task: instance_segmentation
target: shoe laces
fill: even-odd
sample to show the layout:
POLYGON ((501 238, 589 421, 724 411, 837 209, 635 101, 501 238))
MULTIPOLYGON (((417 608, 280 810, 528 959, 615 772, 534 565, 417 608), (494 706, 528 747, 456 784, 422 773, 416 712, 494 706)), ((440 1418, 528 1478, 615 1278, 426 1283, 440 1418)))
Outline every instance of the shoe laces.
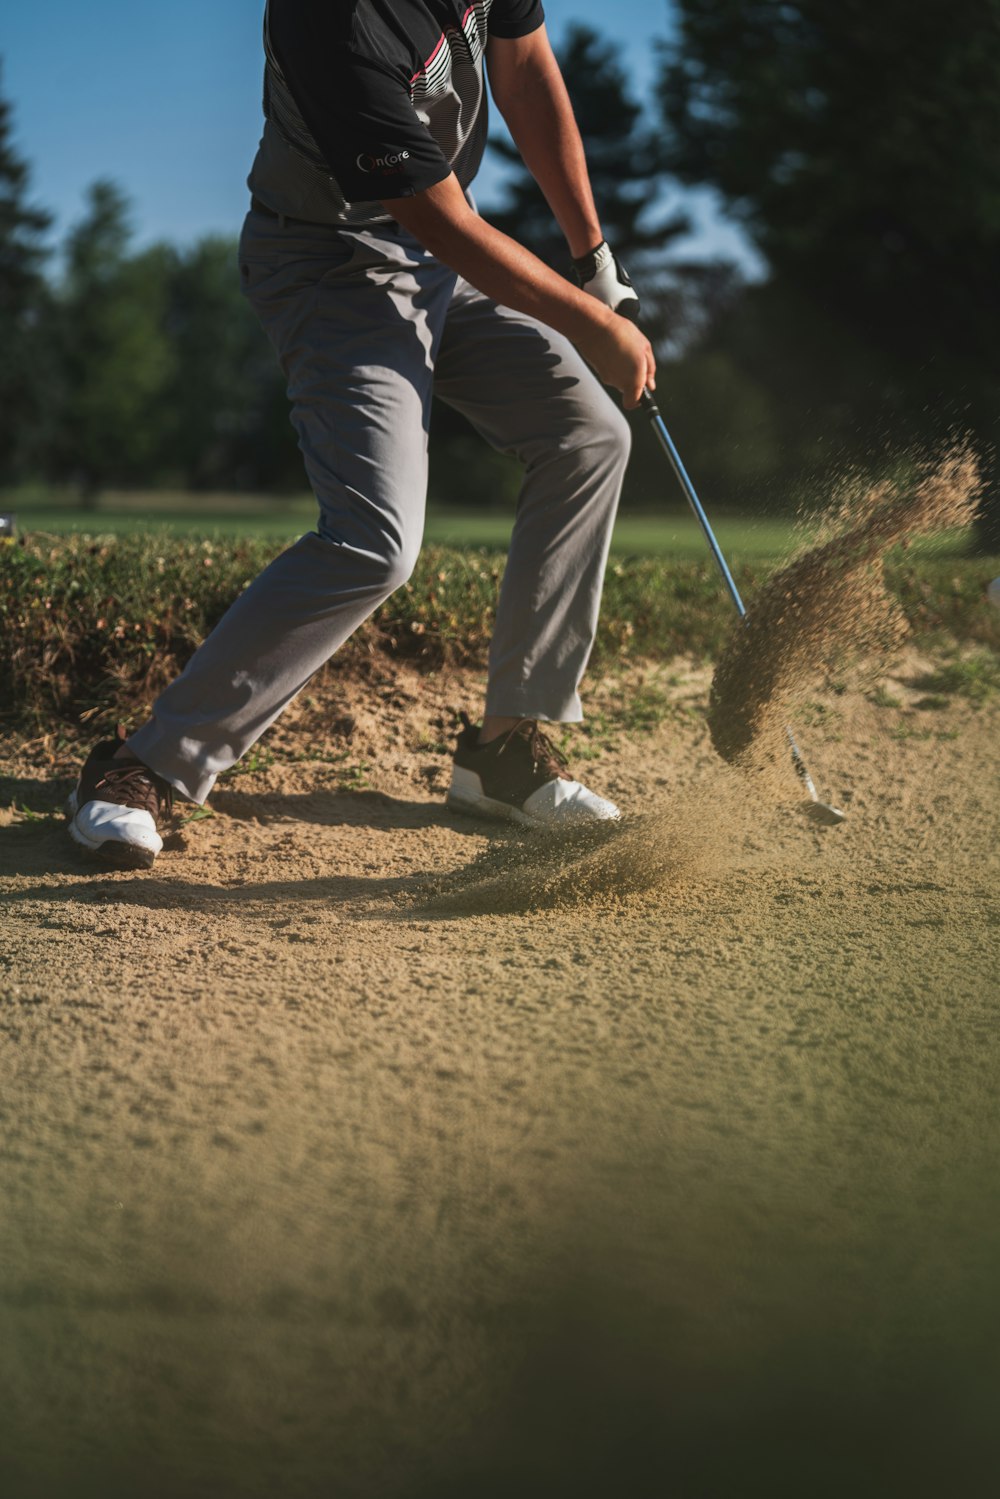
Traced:
POLYGON ((157 818, 165 811, 170 816, 173 806, 173 787, 140 762, 123 761, 107 768, 95 786, 95 792, 106 788, 116 803, 147 811, 157 818))
POLYGON ((520 740, 526 742, 532 756, 534 770, 544 770, 551 778, 572 779, 568 769, 568 762, 566 757, 540 729, 537 720, 523 719, 505 735, 497 753, 502 754, 508 747, 515 736, 520 740))

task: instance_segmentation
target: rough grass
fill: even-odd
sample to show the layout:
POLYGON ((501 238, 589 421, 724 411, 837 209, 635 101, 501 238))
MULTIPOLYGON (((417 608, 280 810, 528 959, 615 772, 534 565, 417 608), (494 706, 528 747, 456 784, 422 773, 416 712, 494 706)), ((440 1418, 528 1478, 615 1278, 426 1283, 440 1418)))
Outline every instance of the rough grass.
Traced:
POLYGON ((1000 655, 984 649, 944 662, 934 670, 918 678, 912 685, 930 694, 918 706, 926 708, 946 706, 952 696, 961 696, 975 703, 986 702, 1000 692, 1000 655))
MULTIPOLYGON (((0 550, 0 714, 8 728, 77 721, 95 711, 132 711, 151 700, 175 674, 235 597, 279 549, 273 539, 204 540, 135 534, 113 538, 36 536, 0 550)), ((446 663, 484 666, 504 558, 499 553, 427 547, 412 578, 350 641, 338 658, 346 668, 377 652, 436 667, 446 663)), ((715 658, 733 624, 733 612, 710 560, 679 563, 657 558, 614 561, 608 572, 594 664, 678 655, 715 658)), ((919 640, 969 643, 1000 651, 1000 614, 984 598, 991 562, 900 558, 888 568, 889 582, 919 640)), ((770 566, 763 564, 736 568, 737 582, 749 602, 770 566)))

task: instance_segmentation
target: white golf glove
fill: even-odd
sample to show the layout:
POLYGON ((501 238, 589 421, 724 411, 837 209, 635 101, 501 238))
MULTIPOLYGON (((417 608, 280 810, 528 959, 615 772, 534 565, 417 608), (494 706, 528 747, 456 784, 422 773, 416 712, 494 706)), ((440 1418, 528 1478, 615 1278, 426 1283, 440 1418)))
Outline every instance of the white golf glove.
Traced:
POLYGON ((638 322, 640 304, 628 276, 617 257, 613 253, 605 240, 587 255, 573 260, 573 269, 578 285, 586 292, 632 322, 638 322))

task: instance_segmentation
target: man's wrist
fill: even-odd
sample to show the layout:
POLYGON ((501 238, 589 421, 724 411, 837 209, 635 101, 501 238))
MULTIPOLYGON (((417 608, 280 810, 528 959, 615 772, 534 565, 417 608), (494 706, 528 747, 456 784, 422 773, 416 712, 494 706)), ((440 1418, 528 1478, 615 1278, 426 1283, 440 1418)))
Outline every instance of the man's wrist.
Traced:
POLYGON ((572 260, 573 273, 578 285, 589 295, 612 308, 616 313, 637 322, 640 310, 639 302, 626 271, 605 240, 587 255, 572 260))
POLYGON ((563 331, 575 343, 579 346, 596 336, 598 337, 615 323, 616 315, 612 309, 585 293, 580 293, 584 300, 576 303, 573 310, 571 321, 563 331))
POLYGON ((613 254, 606 240, 602 240, 585 254, 573 258, 573 266, 580 284, 582 285, 591 280, 603 269, 611 265, 614 260, 613 254))
POLYGON ((571 258, 575 260, 584 258, 599 248, 605 241, 600 225, 588 224, 579 232, 566 236, 571 258))

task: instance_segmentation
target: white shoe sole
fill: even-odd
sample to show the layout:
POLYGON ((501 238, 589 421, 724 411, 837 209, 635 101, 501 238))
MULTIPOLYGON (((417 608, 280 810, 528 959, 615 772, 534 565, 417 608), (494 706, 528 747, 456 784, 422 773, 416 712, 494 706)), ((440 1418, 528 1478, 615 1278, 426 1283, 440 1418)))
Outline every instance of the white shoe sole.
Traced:
POLYGON ((551 782, 536 790, 522 808, 490 798, 483 792, 481 779, 477 773, 457 765, 453 769, 452 782, 446 797, 446 806, 459 813, 494 820, 504 820, 531 827, 579 827, 594 823, 619 820, 620 812, 613 804, 589 791, 578 783, 563 781, 551 782))
POLYGON ((491 820, 507 821, 530 827, 539 827, 544 825, 543 820, 532 816, 511 805, 491 799, 483 795, 476 796, 463 793, 451 788, 446 797, 446 807, 450 810, 465 815, 491 820))
MULTIPOLYGON (((148 830, 144 842, 136 842, 120 836, 123 830, 119 824, 117 835, 112 830, 114 824, 106 823, 88 830, 82 825, 77 791, 73 790, 67 801, 66 808, 69 836, 80 846, 109 866, 122 869, 147 869, 153 866, 156 856, 162 847, 162 841, 154 828, 151 837, 148 830)), ((150 814, 136 813, 151 821, 150 814)), ((105 804, 87 803, 88 806, 100 806, 105 804)))

